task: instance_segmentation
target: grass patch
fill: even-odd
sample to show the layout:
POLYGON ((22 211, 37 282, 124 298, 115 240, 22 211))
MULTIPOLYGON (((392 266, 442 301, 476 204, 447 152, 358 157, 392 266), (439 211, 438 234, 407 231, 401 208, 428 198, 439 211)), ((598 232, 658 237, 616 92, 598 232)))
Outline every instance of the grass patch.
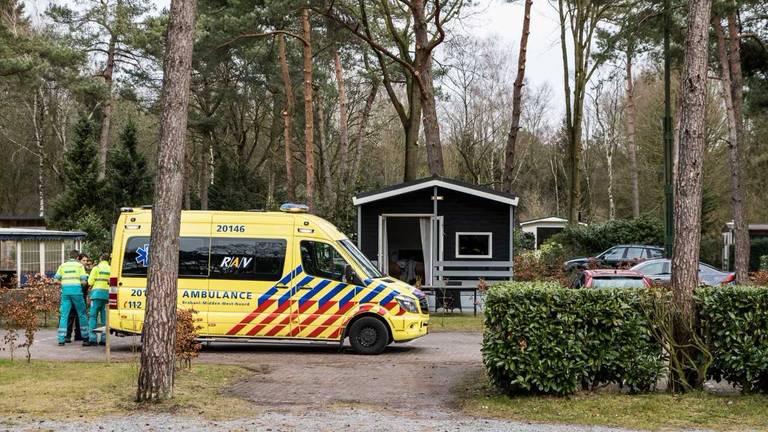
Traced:
POLYGON ((30 364, 17 361, 0 360, 0 416, 20 416, 32 418, 62 419, 84 417, 93 417, 137 411, 146 412, 169 412, 218 419, 245 417, 253 413, 252 406, 242 399, 221 392, 226 386, 250 374, 246 369, 236 366, 197 364, 191 369, 178 371, 173 400, 155 404, 139 404, 134 401, 138 371, 137 363, 102 363, 34 361, 30 364))
POLYGON ((429 322, 429 332, 436 332, 460 331, 471 332, 482 332, 483 328, 483 322, 484 318, 482 313, 478 313, 476 317, 470 314, 449 314, 442 313, 438 314, 431 314, 429 322))
POLYGON ((629 395, 606 390, 595 392, 585 392, 567 397, 535 396, 510 397, 499 394, 490 388, 485 378, 474 380, 475 384, 469 383, 461 390, 466 392, 461 404, 464 411, 472 415, 532 422, 605 426, 651 430, 706 429, 721 431, 754 430, 768 430, 768 397, 761 395, 718 395, 702 392, 679 395, 660 393, 629 395))

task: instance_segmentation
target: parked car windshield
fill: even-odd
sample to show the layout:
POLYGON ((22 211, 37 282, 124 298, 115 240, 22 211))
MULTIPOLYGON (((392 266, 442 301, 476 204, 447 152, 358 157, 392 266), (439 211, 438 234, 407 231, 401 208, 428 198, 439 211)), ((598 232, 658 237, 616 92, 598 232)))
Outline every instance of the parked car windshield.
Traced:
POLYGON ((343 247, 366 273, 368 278, 381 278, 383 276, 370 260, 349 240, 347 239, 339 241, 339 242, 343 247))
POLYGON ((607 277, 605 278, 592 278, 592 288, 643 288, 646 286, 643 278, 615 277, 607 277))
POLYGON ((618 248, 614 248, 610 249, 599 256, 599 258, 608 260, 613 259, 622 259, 625 251, 625 248, 617 247, 618 248))

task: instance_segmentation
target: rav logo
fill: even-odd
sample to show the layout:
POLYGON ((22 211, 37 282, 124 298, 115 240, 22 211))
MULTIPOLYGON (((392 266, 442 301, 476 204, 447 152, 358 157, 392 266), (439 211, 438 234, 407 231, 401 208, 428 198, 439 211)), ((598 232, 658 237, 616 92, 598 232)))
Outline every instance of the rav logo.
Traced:
POLYGON ((247 268, 254 258, 250 257, 238 257, 224 257, 220 265, 221 268, 226 269, 232 268, 237 269, 242 269, 247 268))

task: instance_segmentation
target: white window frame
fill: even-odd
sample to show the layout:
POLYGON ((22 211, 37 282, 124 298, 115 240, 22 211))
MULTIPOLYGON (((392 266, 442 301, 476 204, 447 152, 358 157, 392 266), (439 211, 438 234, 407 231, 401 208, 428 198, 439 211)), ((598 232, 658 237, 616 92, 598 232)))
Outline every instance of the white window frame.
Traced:
POLYGON ((456 258, 492 258, 493 252, 492 246, 493 246, 492 232, 455 232, 455 254, 456 258), (488 237, 488 255, 463 255, 459 253, 459 237, 462 235, 484 235, 488 237))

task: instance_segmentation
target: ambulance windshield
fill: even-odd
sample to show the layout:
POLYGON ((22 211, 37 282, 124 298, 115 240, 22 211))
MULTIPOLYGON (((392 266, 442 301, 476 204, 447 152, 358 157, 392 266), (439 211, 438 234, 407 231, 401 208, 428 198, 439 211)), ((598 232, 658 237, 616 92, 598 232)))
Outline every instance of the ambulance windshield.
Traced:
POLYGON ((383 276, 376 267, 361 251, 349 240, 347 239, 339 241, 339 242, 352 257, 355 261, 366 273, 367 278, 381 278, 383 276))

